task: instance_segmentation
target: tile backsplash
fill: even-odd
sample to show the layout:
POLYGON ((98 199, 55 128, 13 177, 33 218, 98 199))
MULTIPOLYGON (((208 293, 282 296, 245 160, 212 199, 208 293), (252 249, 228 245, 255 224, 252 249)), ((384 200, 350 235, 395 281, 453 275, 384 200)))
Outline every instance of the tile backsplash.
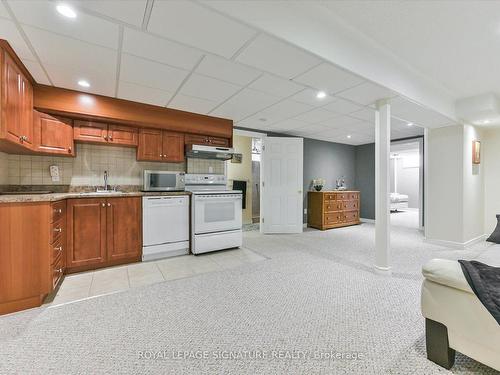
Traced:
POLYGON ((0 185, 3 185, 8 184, 8 163, 9 163, 7 154, 0 152, 0 185))
POLYGON ((103 185, 103 173, 107 169, 109 177, 108 184, 113 185, 142 185, 142 177, 144 169, 180 171, 186 171, 186 166, 189 173, 224 173, 225 166, 223 161, 198 159, 188 159, 188 163, 175 163, 141 162, 136 161, 136 148, 131 148, 104 146, 88 144, 76 144, 76 158, 30 155, 7 155, 0 152, 0 184, 19 185, 53 185, 92 186, 103 185), (49 170, 53 164, 59 167, 60 181, 52 181, 49 170))

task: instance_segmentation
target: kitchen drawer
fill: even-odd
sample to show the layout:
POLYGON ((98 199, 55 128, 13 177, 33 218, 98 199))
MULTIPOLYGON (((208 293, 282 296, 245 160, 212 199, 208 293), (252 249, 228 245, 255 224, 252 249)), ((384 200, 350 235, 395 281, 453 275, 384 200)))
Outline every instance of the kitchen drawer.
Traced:
POLYGON ((60 220, 66 216, 66 199, 62 201, 56 202, 51 205, 52 211, 51 221, 52 223, 56 222, 60 220))
POLYGON ((343 214, 344 213, 336 211, 338 212, 334 212, 326 214, 325 214, 324 218, 325 220, 325 224, 334 224, 339 223, 343 221, 343 214))
POLYGON ((64 258, 64 247, 63 236, 61 236, 53 243, 50 246, 52 253, 52 260, 51 264, 55 264, 56 261, 59 256, 63 256, 64 258))
POLYGON ((358 222, 359 220, 359 215, 358 211, 349 211, 345 212, 345 221, 350 222, 358 222))
POLYGON ((344 209, 349 211, 353 210, 357 210, 359 208, 357 200, 351 200, 349 201, 345 201, 344 204, 344 209))
POLYGON ((51 240, 50 242, 51 244, 58 243, 58 242, 63 243, 63 241, 65 233, 66 228, 65 227, 65 219, 64 221, 62 217, 61 219, 57 221, 52 224, 51 236, 51 240))
POLYGON ((52 277, 53 287, 54 289, 58 285, 61 280, 64 273, 63 264, 63 258, 61 253, 57 258, 53 265, 53 272, 52 277))

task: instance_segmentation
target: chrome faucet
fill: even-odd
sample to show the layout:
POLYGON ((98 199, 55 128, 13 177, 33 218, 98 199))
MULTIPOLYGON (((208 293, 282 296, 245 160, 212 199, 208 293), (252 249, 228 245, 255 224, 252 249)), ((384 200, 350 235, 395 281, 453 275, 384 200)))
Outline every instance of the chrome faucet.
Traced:
POLYGON ((107 191, 109 186, 108 185, 108 173, 105 169, 104 174, 104 190, 107 191))

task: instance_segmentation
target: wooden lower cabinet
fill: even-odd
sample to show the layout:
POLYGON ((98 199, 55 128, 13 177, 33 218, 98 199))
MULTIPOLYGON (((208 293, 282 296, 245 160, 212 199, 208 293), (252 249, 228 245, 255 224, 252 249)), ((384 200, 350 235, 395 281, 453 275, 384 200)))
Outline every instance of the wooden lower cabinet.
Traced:
POLYGON ((39 203, 0 203, 0 314, 9 313, 33 307, 40 306, 44 298, 52 289, 51 261, 50 246, 51 236, 50 232, 51 226, 50 203, 46 202, 39 203))
POLYGON ((67 205, 67 224, 68 230, 66 272, 75 272, 83 270, 104 267, 117 264, 140 260, 142 253, 142 239, 141 235, 142 221, 142 206, 140 197, 126 197, 122 198, 93 198, 69 199, 67 205))
POLYGON ((354 191, 332 192, 331 191, 323 192, 310 191, 308 194, 308 226, 322 230, 359 224, 360 195, 359 191, 354 191))
POLYGON ((107 260, 112 261, 124 259, 134 259, 141 256, 142 240, 142 207, 140 198, 135 197, 133 198, 113 198, 107 199, 106 216, 107 256, 107 260))

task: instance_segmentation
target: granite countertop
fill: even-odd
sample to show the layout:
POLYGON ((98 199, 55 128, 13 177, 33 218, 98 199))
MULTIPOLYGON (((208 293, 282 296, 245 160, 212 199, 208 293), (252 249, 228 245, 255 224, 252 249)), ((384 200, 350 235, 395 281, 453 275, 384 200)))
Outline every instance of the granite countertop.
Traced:
POLYGON ((37 194, 16 194, 0 193, 0 203, 12 203, 35 202, 42 202, 46 201, 50 202, 73 198, 95 198, 118 197, 152 196, 166 196, 189 195, 192 193, 186 191, 168 192, 152 192, 130 191, 124 192, 103 193, 89 192, 73 192, 59 193, 37 194))

